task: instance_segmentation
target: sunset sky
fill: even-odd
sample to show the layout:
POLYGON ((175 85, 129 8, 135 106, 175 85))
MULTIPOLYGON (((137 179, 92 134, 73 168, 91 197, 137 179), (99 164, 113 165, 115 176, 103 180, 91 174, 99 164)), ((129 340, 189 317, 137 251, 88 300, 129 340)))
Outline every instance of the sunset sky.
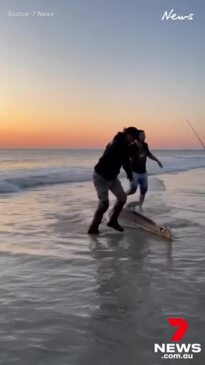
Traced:
POLYGON ((204 23, 205 13, 205 0, 51 0, 0 0, 0 132, 0 147, 103 147, 112 137, 114 133, 126 126, 133 125, 146 131, 148 141, 153 148, 195 148, 200 146, 185 119, 190 119, 204 141, 205 137, 205 27, 204 23), (194 21, 161 21, 163 13, 172 9, 179 15, 194 13, 194 21), (33 16, 33 11, 54 12, 54 16, 45 17, 33 16), (31 12, 29 17, 8 16, 9 11, 16 12, 31 12))

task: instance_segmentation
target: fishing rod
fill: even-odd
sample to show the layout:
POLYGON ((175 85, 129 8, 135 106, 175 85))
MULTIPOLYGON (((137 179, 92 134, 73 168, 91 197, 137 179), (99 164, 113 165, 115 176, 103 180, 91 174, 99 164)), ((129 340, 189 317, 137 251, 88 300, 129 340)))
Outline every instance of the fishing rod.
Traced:
POLYGON ((198 134, 194 128, 189 120, 187 120, 187 122, 194 133, 199 141, 203 148, 205 149, 205 146, 203 142, 198 134))

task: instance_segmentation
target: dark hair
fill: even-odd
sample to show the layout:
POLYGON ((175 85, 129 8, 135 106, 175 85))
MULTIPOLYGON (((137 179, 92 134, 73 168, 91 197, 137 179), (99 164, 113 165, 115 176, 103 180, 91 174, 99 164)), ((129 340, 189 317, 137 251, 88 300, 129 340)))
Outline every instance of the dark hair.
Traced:
POLYGON ((135 127, 127 127, 129 128, 124 128, 123 133, 127 135, 129 135, 127 134, 134 136, 132 137, 137 138, 139 134, 139 130, 135 127))

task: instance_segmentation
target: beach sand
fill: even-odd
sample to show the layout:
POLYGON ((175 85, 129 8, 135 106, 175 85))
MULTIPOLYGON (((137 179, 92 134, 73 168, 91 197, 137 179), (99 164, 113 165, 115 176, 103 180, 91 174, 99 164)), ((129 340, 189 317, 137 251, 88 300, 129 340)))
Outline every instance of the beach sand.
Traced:
MULTIPOLYGON (((76 365, 125 365, 155 365, 164 363, 160 354, 154 354, 154 343, 170 343, 173 332, 166 319, 170 317, 184 317, 188 322, 189 328, 183 340, 184 343, 200 343, 203 347, 205 334, 205 298, 204 217, 205 169, 197 169, 187 171, 150 177, 150 188, 144 208, 144 214, 159 223, 170 227, 175 239, 170 242, 139 229, 126 229, 124 233, 118 233, 102 225, 100 236, 88 236, 86 232, 97 203, 96 195, 91 182, 87 182, 41 187, 21 193, 2 196, 1 209, 2 213, 0 231, 1 242, 0 249, 1 280, 0 311, 0 364, 43 365, 47 364, 76 365)), ((205 364, 204 350, 199 354, 195 354, 193 360, 186 360, 186 364, 205 364)), ((182 360, 173 360, 177 365, 182 360)), ((129 201, 137 198, 132 196, 129 201)))

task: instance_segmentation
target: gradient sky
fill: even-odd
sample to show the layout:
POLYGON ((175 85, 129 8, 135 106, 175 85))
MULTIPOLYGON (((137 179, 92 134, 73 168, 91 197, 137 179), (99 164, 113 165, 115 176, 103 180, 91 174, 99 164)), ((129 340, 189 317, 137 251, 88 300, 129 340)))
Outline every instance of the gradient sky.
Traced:
POLYGON ((203 140, 205 136, 205 0, 39 0, 0 0, 0 121, 0 147, 103 147, 112 137, 114 133, 125 126, 134 125, 146 131, 148 141, 153 148, 187 148, 200 146, 192 131, 186 123, 186 119, 191 120, 203 140), (194 14, 194 21, 161 21, 164 11, 173 9, 180 15, 194 14), (8 11, 30 11, 30 17, 8 17, 8 11), (32 17, 32 11, 55 12, 53 17, 32 17))

